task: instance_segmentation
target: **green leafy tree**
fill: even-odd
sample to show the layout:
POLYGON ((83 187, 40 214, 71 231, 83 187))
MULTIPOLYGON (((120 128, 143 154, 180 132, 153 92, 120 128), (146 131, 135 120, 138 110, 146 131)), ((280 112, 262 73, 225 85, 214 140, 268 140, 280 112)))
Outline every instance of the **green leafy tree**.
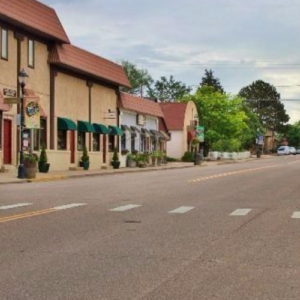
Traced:
POLYGON ((299 147, 300 147, 300 121, 297 122, 293 124, 294 125, 289 124, 285 126, 284 131, 285 131, 283 135, 282 134, 282 138, 286 138, 287 139, 290 146, 299 147))
POLYGON ((192 89, 185 84, 180 81, 175 80, 173 75, 172 74, 168 80, 166 77, 161 77, 161 79, 156 81, 153 86, 149 86, 148 95, 151 98, 159 99, 163 102, 174 102, 174 101, 182 99, 185 95, 190 93, 192 89))
POLYGON ((128 61, 124 60, 121 63, 130 82, 132 88, 122 88, 123 91, 133 94, 138 95, 143 97, 144 93, 145 93, 145 89, 147 90, 149 86, 153 83, 153 80, 151 76, 148 72, 148 71, 144 69, 140 69, 134 64, 128 61))
POLYGON ((261 80, 257 80, 250 85, 242 88, 238 95, 242 97, 246 100, 245 101, 252 111, 254 113, 257 115, 262 125, 267 128, 274 130, 279 130, 283 124, 289 122, 289 117, 285 110, 284 106, 280 101, 280 95, 274 86, 261 80))
POLYGON ((211 70, 207 70, 206 68, 205 72, 205 76, 202 79, 201 84, 200 82, 200 87, 204 87, 206 86, 213 87, 213 88, 215 92, 219 92, 223 94, 225 93, 225 92, 221 84, 219 79, 214 76, 214 72, 211 70))
POLYGON ((244 109, 244 106, 242 98, 237 96, 233 96, 216 91, 213 86, 205 86, 198 89, 194 95, 185 96, 183 101, 194 101, 197 107, 200 123, 206 128, 205 135, 206 152, 216 143, 222 143, 222 145, 229 145, 230 148, 239 148, 244 147, 245 143, 248 138, 245 133, 250 131, 247 123, 249 119, 244 109))

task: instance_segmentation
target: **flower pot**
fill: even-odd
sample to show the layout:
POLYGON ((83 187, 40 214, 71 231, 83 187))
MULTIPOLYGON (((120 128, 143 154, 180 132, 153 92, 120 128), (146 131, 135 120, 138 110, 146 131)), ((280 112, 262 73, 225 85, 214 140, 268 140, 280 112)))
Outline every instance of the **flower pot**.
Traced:
POLYGON ((120 161, 112 161, 113 170, 114 169, 119 169, 120 165, 120 161))
POLYGON ((36 178, 37 169, 36 165, 27 166, 29 165, 25 166, 25 177, 28 179, 32 179, 36 178))
POLYGON ((39 162, 38 164, 38 168, 40 173, 48 173, 49 171, 50 165, 49 163, 39 162))
POLYGON ((127 162, 127 167, 131 168, 135 168, 137 166, 137 162, 135 160, 129 159, 127 162))
POLYGON ((88 161, 84 161, 83 163, 82 161, 82 166, 84 170, 88 170, 89 168, 90 162, 88 161))

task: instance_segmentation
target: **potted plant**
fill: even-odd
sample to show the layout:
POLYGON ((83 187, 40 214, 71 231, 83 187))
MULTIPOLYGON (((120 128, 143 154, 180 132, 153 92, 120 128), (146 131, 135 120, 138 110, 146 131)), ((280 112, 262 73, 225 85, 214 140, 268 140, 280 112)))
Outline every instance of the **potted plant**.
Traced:
POLYGON ((136 155, 134 155, 131 153, 130 152, 127 156, 127 167, 131 168, 135 168, 137 164, 136 157, 136 155))
POLYGON ((84 170, 88 170, 90 165, 90 163, 88 153, 86 146, 84 146, 82 158, 81 156, 81 164, 84 170))
POLYGON ((37 169, 37 165, 38 157, 36 154, 32 153, 24 153, 24 157, 23 158, 25 170, 25 175, 27 179, 32 179, 36 178, 37 169))
POLYGON ((157 151, 157 164, 159 167, 162 163, 163 157, 164 157, 164 153, 161 151, 157 151))
POLYGON ((146 157, 144 153, 139 153, 136 157, 136 159, 137 163, 140 168, 145 168, 146 166, 146 157))
POLYGON ((48 173, 50 165, 48 162, 47 154, 46 152, 46 148, 43 144, 41 151, 38 164, 39 172, 42 173, 48 173))
POLYGON ((112 165, 114 169, 119 169, 120 165, 120 163, 117 149, 115 147, 113 156, 112 161, 112 165))

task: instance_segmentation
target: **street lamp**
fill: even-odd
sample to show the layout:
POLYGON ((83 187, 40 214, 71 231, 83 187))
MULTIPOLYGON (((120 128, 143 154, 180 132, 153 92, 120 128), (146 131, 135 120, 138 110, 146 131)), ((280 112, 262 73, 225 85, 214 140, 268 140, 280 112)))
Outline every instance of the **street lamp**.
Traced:
POLYGON ((25 126, 24 121, 24 101, 25 87, 29 76, 28 75, 23 68, 22 70, 19 74, 18 78, 20 86, 21 86, 20 111, 20 133, 21 137, 20 142, 21 143, 20 148, 20 163, 18 169, 18 178, 23 179, 25 178, 25 170, 24 163, 23 146, 24 140, 23 131, 25 126))

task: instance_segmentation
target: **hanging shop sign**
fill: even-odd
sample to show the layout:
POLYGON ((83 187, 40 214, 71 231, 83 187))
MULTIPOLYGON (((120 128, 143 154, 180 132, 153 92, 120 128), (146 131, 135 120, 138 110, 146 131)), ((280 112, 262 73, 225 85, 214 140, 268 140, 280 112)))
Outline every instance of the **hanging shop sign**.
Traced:
POLYGON ((25 97, 24 101, 25 119, 25 127, 28 129, 40 129, 40 110, 39 103, 36 101, 31 100, 33 99, 26 99, 25 97))
POLYGON ((263 145, 264 143, 264 135, 258 135, 256 140, 258 145, 263 145))
POLYGON ((200 142, 204 142, 205 138, 204 131, 204 126, 197 126, 196 129, 196 135, 200 142))
POLYGON ((4 88, 3 91, 3 95, 7 97, 11 97, 13 98, 17 97, 17 91, 15 90, 4 88))
POLYGON ((141 114, 138 114, 137 117, 137 125, 144 126, 146 125, 146 116, 141 114))

